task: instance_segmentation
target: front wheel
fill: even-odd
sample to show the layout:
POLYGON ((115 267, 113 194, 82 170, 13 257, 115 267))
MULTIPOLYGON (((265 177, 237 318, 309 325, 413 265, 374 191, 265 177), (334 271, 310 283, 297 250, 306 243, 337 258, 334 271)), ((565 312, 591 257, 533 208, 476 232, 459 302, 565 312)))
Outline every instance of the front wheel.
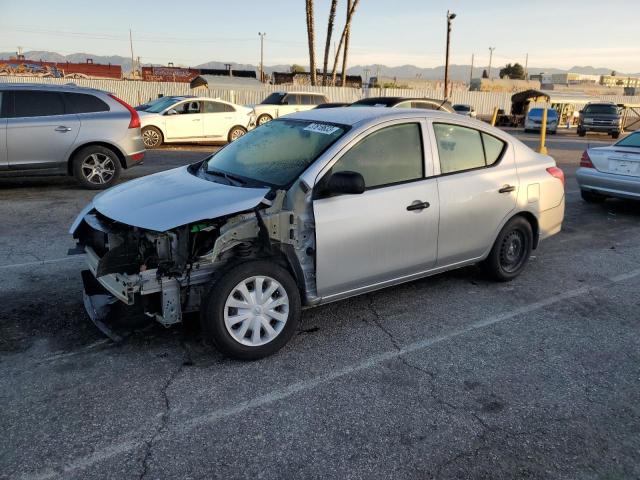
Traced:
POLYGON ((504 282, 509 281, 515 278, 521 273, 528 261, 530 256, 533 244, 533 235, 531 225, 525 218, 518 216, 510 220, 502 229, 497 238, 487 259, 483 261, 481 265, 483 269, 489 276, 495 280, 504 282))
POLYGON ((96 190, 110 188, 118 179, 122 169, 119 158, 111 149, 97 145, 90 145, 79 150, 74 156, 72 160, 72 171, 74 176, 81 185, 86 188, 96 190))
POLYGON ((241 360, 256 360, 273 354, 283 347, 294 334, 298 327, 301 315, 301 302, 298 287, 288 271, 271 261, 257 260, 233 266, 214 281, 201 307, 201 322, 205 336, 214 343, 218 350, 229 357, 241 360))
POLYGON ((577 131, 578 136, 583 137, 586 135, 586 131, 582 129, 578 128, 577 131))
POLYGON ((620 132, 613 132, 611 135, 612 138, 615 139, 619 138, 620 134, 620 132))
POLYGON ((240 126, 235 126, 233 127, 232 127, 228 134, 228 142, 230 143, 236 140, 242 136, 247 133, 247 131, 244 127, 240 126))

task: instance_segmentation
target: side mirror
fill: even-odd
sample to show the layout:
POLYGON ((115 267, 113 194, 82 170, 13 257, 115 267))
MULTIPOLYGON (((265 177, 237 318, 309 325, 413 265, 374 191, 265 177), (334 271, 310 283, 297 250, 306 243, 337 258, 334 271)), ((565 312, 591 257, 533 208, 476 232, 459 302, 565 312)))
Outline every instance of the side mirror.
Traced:
POLYGON ((167 115, 176 115, 179 113, 174 109, 170 109, 164 114, 167 115))
POLYGON ((359 173, 351 171, 344 171, 331 174, 323 189, 323 193, 328 194, 362 194, 365 190, 365 182, 363 176, 359 173))

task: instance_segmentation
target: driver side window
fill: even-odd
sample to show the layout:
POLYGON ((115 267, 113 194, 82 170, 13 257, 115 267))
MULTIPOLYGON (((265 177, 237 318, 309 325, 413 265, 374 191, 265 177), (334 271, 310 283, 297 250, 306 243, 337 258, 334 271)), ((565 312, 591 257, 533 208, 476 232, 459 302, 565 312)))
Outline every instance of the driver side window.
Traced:
POLYGON ((368 189, 421 179, 424 177, 423 149, 421 135, 421 129, 419 123, 410 123, 391 126, 383 128, 367 136, 344 154, 332 168, 331 172, 353 171, 361 174, 365 181, 365 188, 368 189))
POLYGON ((186 102, 181 104, 174 108, 178 114, 189 114, 200 113, 200 102, 194 101, 186 102))

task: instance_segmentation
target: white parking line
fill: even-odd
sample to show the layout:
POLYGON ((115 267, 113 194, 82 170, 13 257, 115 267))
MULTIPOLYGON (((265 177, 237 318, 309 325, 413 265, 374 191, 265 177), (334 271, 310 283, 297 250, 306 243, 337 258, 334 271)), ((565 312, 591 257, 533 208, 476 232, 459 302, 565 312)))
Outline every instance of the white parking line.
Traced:
POLYGON ((50 264, 57 263, 79 259, 84 259, 84 255, 74 255, 60 258, 29 262, 14 264, 4 265, 0 265, 0 270, 5 269, 26 267, 33 266, 50 264))
MULTIPOLYGON (((565 300, 585 294, 593 290, 610 286, 601 284, 597 286, 586 286, 570 290, 524 306, 509 312, 484 319, 442 335, 424 339, 407 345, 399 350, 388 351, 368 358, 362 361, 342 368, 329 373, 295 383, 230 407, 221 408, 183 422, 174 429, 166 431, 155 440, 174 436, 177 432, 186 433, 203 426, 213 424, 226 418, 259 408, 341 378, 373 367, 381 363, 398 358, 403 355, 423 350, 437 344, 483 328, 509 320, 521 315, 539 310, 565 300)), ((44 480, 87 468, 95 464, 141 447, 144 443, 141 439, 147 430, 124 435, 120 442, 111 444, 95 451, 90 455, 79 457, 55 469, 50 468, 43 471, 21 475, 22 480, 44 480)), ((609 278, 609 283, 617 283, 640 276, 640 268, 609 278)))

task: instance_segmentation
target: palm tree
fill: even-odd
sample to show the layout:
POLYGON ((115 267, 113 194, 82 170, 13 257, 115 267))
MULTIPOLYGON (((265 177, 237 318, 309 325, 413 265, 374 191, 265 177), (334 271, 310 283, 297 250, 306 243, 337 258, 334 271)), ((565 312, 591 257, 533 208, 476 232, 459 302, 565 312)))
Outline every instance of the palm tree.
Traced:
POLYGON ((315 50, 315 35, 314 28, 313 5, 313 0, 306 0, 306 15, 309 51, 310 61, 310 75, 311 85, 316 86, 316 73, 315 50))
POLYGON ((359 0, 347 0, 347 11, 345 24, 338 47, 335 53, 333 69, 332 70, 332 84, 335 85, 336 81, 338 60, 344 43, 345 47, 345 52, 343 56, 342 77, 342 83, 344 87, 346 76, 346 62, 348 54, 348 41, 350 28, 354 13, 359 2, 359 0))
POLYGON ((323 69, 323 73, 322 86, 326 85, 327 81, 327 73, 331 40, 338 1, 339 0, 332 0, 329 16, 327 28, 327 32, 324 55, 323 69))

